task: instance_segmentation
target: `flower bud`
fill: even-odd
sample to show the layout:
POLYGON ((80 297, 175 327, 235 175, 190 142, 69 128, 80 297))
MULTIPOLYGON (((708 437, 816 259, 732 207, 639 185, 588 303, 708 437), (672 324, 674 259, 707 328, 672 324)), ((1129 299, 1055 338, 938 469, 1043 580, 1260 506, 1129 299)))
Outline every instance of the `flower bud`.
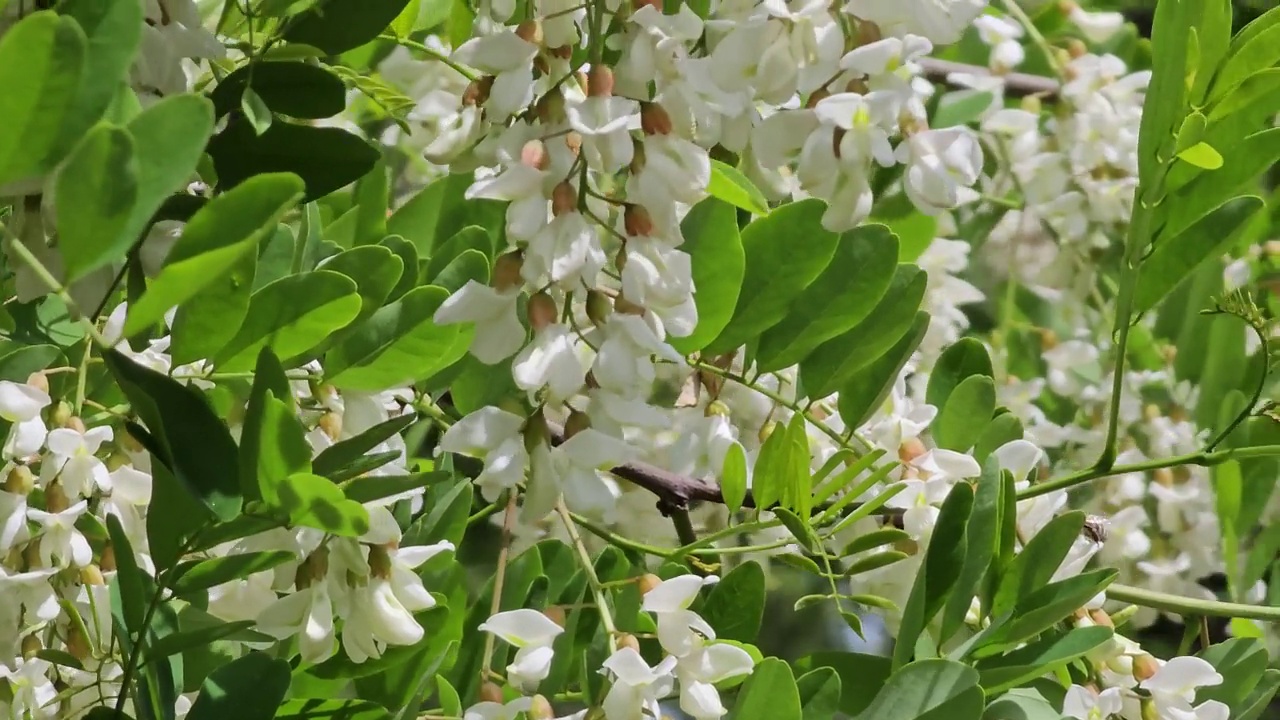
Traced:
POLYGON ((501 292, 509 290, 522 284, 523 280, 521 274, 523 262, 521 253, 517 251, 501 255, 495 260, 491 284, 493 288, 501 292))
POLYGON ((562 181, 554 187, 552 194, 552 210, 553 216, 558 217, 577 210, 578 196, 578 192, 569 181, 562 181))
POLYGON ((1020 102, 1020 106, 1022 110, 1038 115, 1042 112, 1042 101, 1038 96, 1032 95, 1027 95, 1022 98, 1020 102))
POLYGON ((596 390, 600 388, 598 381, 595 377, 592 370, 588 370, 584 378, 585 386, 590 390, 596 390))
POLYGON ((49 393, 49 385, 47 377, 43 372, 35 372, 28 376, 26 383, 27 385, 38 389, 47 394, 49 393))
POLYGON ((637 581, 637 585, 642 595, 644 595, 658 587, 662 582, 661 578, 654 574, 648 573, 640 577, 637 581))
POLYGON ((892 545, 892 548, 909 556, 914 556, 919 553, 920 549, 918 542, 910 537, 896 542, 892 545))
POLYGON ((68 419, 65 427, 74 430, 83 435, 87 430, 86 426, 81 418, 73 415, 68 419))
POLYGON ((869 44, 880 41, 883 37, 883 33, 876 23, 864 20, 859 20, 857 24, 857 30, 855 38, 856 46, 860 47, 869 44))
POLYGON ((562 628, 566 627, 566 615, 563 608, 556 605, 546 607, 542 612, 547 618, 562 628))
POLYGON ((30 469, 24 465, 18 465, 11 470, 6 479, 4 486, 5 491, 16 495, 25 496, 29 494, 34 487, 35 478, 30 469))
POLYGON ((487 681, 482 684, 479 695, 481 700, 487 702, 504 703, 504 696, 501 688, 493 682, 487 681))
POLYGON ((330 412, 321 416, 318 422, 318 426, 324 434, 334 441, 337 441, 341 433, 341 418, 335 413, 330 412))
POLYGON ((1132 666, 1133 678, 1139 682, 1142 682, 1152 677, 1160 668, 1160 664, 1149 654, 1143 653, 1134 657, 1132 666))
POLYGON ((832 94, 825 88, 819 88, 811 93, 805 104, 805 109, 813 109, 820 102, 832 94))
POLYGON ((565 112, 565 100, 558 88, 546 93, 535 103, 535 111, 540 121, 546 125, 554 125, 564 121, 566 117, 565 112))
POLYGON ((530 298, 528 304, 528 318, 535 332, 539 331, 556 322, 558 311, 555 301, 545 292, 539 292, 530 298))
POLYGON ((832 153, 835 158, 840 159, 841 157, 841 143, 846 132, 843 128, 837 127, 833 129, 832 138, 832 153))
POLYGON ((520 23, 515 30, 516 35, 527 42, 537 46, 542 46, 544 38, 542 27, 540 22, 536 20, 527 20, 520 23))
POLYGON ((1046 351, 1056 348, 1059 343, 1059 339, 1057 335, 1053 330, 1045 328, 1039 331, 1041 350, 1046 351))
POLYGON ((90 564, 80 569, 80 579, 83 584, 88 585, 100 586, 106 584, 105 578, 97 565, 90 564))
POLYGON ((70 404, 60 400, 55 407, 51 419, 51 425, 56 428, 64 428, 68 426, 73 416, 73 410, 70 404))
POLYGON ((1167 716, 1160 712, 1153 698, 1150 697, 1140 698, 1140 713, 1141 720, 1164 720, 1167 716))
POLYGON ((531 452, 535 448, 541 445, 548 445, 551 435, 543 412, 540 408, 526 420, 523 430, 524 439, 526 450, 531 452))
POLYGON ((92 650, 83 634, 79 631, 79 624, 75 623, 69 623, 65 645, 68 653, 79 660, 83 661, 90 657, 92 650))
POLYGON ((22 567, 27 570, 40 568, 40 549, 43 539, 43 535, 35 538, 24 547, 22 554, 22 567))
POLYGON ((571 59, 574 48, 574 45, 563 45, 558 47, 550 49, 550 54, 554 57, 561 60, 567 60, 571 59))
POLYGON ((21 642, 21 652, 24 659, 30 660, 36 656, 43 647, 39 638, 34 633, 24 637, 21 642))
POLYGON ((1115 612, 1110 614, 1110 619, 1112 623, 1113 627, 1120 627, 1130 620, 1139 610, 1138 606, 1134 605, 1128 605, 1115 612))
POLYGON ((719 400, 714 400, 708 404, 704 412, 704 416, 709 417, 716 415, 724 417, 730 417, 731 413, 730 408, 723 402, 719 400))
POLYGON ((1175 484, 1175 476, 1170 468, 1158 468, 1153 473, 1153 480, 1158 484, 1166 488, 1171 487, 1175 484))
POLYGON ((492 76, 485 76, 471 82, 465 90, 462 97, 462 103, 464 107, 469 106, 476 106, 483 105, 489 97, 495 78, 492 76))
POLYGON ((1100 608, 1089 611, 1090 617, 1096 625, 1103 626, 1109 628, 1114 629, 1115 625, 1110 615, 1100 608))
POLYGON ((386 580, 391 577, 392 564, 391 559, 387 550, 384 546, 378 545, 370 545, 368 559, 371 576, 386 580))
POLYGON ((1081 58, 1089 53, 1088 47, 1080 40, 1076 38, 1072 38, 1068 40, 1066 49, 1069 56, 1073 59, 1081 58))
POLYGON ((671 135, 673 124, 670 116, 662 106, 656 103, 646 102, 641 104, 640 118, 642 131, 647 135, 671 135))
POLYGON ((537 170, 544 170, 549 166, 550 162, 549 154, 543 142, 539 139, 532 139, 524 144, 521 150, 520 162, 527 167, 537 170))
POLYGON ((588 317, 594 325, 599 326, 606 322, 613 309, 612 304, 607 296, 602 292, 596 289, 591 289, 587 291, 586 300, 586 313, 588 317))
POLYGON ((767 421, 760 429, 758 433, 758 439, 761 444, 765 443, 777 428, 777 421, 767 421))
POLYGON ((543 695, 534 695, 530 700, 530 707, 527 713, 529 720, 555 720, 555 714, 548 700, 543 695))
POLYGON ((644 143, 638 139, 632 138, 633 152, 632 159, 627 169, 633 174, 637 174, 643 171, 646 165, 647 159, 644 143))
POLYGON ((61 485, 60 481, 55 479, 45 489, 44 494, 45 508, 48 513, 59 513, 64 511, 70 507, 70 502, 61 485))
POLYGON ((646 311, 644 307, 630 301, 621 295, 614 300, 614 307, 615 311, 622 314, 644 317, 646 311))
POLYGON ((628 236, 637 237, 646 237, 652 234, 654 226, 651 215, 642 205, 628 204, 624 211, 624 227, 628 236))
POLYGON ((610 67, 603 65, 593 65, 587 79, 587 94, 591 97, 609 97, 613 95, 614 83, 614 76, 610 67))
POLYGON ((903 441, 899 449, 899 457, 902 462, 907 463, 925 454, 927 449, 922 441, 917 436, 903 441))
POLYGON ((120 449, 129 454, 138 454, 145 451, 144 447, 129 431, 116 435, 116 440, 120 449))
POLYGON ((591 422, 588 414, 576 410, 572 410, 565 424, 564 431, 564 435, 566 440, 591 427, 591 422))
POLYGON ((651 6, 659 11, 663 11, 663 0, 632 0, 632 8, 637 11, 644 7, 651 6))
POLYGON ((575 130, 565 134, 564 139, 565 144, 575 158, 580 155, 582 143, 582 136, 575 130))
POLYGON ((632 635, 628 633, 621 633, 617 639, 617 644, 619 648, 630 648, 638 652, 640 648, 638 640, 632 635))
POLYGON ((116 563, 113 544, 108 540, 104 545, 101 554, 99 565, 102 572, 111 572, 116 570, 116 563))
POLYGON ((869 91, 869 88, 865 80, 858 77, 847 82, 845 88, 846 92, 862 94, 866 95, 869 91))

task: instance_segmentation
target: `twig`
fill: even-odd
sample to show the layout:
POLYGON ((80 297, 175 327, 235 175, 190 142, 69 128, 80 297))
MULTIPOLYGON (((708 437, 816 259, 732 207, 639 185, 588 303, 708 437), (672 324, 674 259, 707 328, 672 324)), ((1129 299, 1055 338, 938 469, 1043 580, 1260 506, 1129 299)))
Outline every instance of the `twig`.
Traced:
POLYGON ((1037 96, 1045 98, 1055 98, 1061 89, 1056 81, 1047 77, 1016 72, 996 75, 985 67, 926 57, 917 60, 923 70, 923 76, 932 81, 952 85, 961 85, 951 78, 953 74, 966 74, 987 77, 997 77, 1003 81, 1005 88, 1005 95, 1010 97, 1037 96))
MULTIPOLYGON (((490 609, 490 616, 495 615, 500 611, 508 555, 513 535, 516 512, 517 493, 512 489, 508 494, 496 570, 494 580, 493 593, 490 609)), ((495 648, 496 636, 492 633, 487 633, 481 666, 481 683, 486 682, 489 678, 490 666, 495 648)))

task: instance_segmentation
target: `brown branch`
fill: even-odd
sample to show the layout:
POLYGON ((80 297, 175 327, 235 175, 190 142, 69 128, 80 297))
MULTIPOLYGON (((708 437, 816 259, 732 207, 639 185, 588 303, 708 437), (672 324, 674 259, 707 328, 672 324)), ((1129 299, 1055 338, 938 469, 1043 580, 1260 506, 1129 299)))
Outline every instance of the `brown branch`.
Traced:
MULTIPOLYGON (((1057 97, 1061 86, 1054 79, 1042 76, 1016 72, 1012 72, 997 76, 1005 83, 1005 95, 1010 97, 1039 96, 1047 99, 1057 97)), ((980 76, 995 76, 989 69, 979 66, 926 57, 917 60, 923 69, 923 76, 932 81, 957 86, 961 85, 950 78, 954 74, 968 74, 980 76)))

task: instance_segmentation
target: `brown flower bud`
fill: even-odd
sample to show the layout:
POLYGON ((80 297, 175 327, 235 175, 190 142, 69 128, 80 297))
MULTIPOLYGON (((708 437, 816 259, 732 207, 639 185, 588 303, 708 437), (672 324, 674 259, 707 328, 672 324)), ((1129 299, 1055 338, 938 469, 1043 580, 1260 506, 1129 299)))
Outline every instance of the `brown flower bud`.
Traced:
POLYGON ((559 47, 550 49, 550 54, 554 57, 561 60, 566 60, 571 59, 574 48, 574 45, 564 45, 559 47))
POLYGON ((543 611, 543 615, 562 628, 566 627, 566 614, 563 608, 556 605, 546 607, 543 611))
POLYGON ((1171 469, 1167 468, 1158 468, 1153 473, 1153 481, 1166 488, 1171 487, 1175 484, 1175 476, 1171 469))
POLYGON ((534 45, 541 46, 544 38, 541 23, 537 20, 527 20, 520 23, 515 30, 515 34, 522 39, 534 45))
POLYGON ((811 93, 804 106, 808 109, 813 109, 822 100, 830 96, 831 93, 826 88, 819 88, 811 93))
POLYGON ((578 192, 570 182, 566 181, 562 181, 553 188, 552 199, 552 208, 553 216, 558 217, 577 210, 578 196, 578 192))
POLYGON ((776 421, 768 421, 763 424, 758 432, 758 439, 761 444, 767 441, 776 429, 778 424, 776 421))
POLYGON ((34 487, 35 480, 34 475, 28 467, 24 465, 18 465, 11 470, 6 479, 4 486, 5 491, 16 495, 20 495, 24 496, 30 493, 34 487))
POLYGON ((495 260, 491 286, 501 292, 517 287, 523 283, 521 273, 523 262, 521 253, 517 251, 501 255, 495 260))
POLYGON ((714 400, 708 404, 704 412, 704 416, 709 417, 716 415, 724 417, 730 417, 731 413, 730 408, 723 402, 719 400, 714 400))
POLYGON ((1144 653, 1134 657, 1132 665, 1133 676, 1138 682, 1142 682, 1153 676, 1160 668, 1160 664, 1149 654, 1144 653))
POLYGON ((838 159, 841 158, 841 143, 846 132, 843 128, 837 127, 833 129, 832 138, 832 153, 834 157, 838 159))
POLYGON ((647 155, 644 147, 644 143, 638 139, 633 138, 632 142, 633 146, 633 156, 628 168, 632 174, 640 173, 645 168, 647 161, 647 155))
POLYGON ((77 623, 70 623, 68 628, 67 635, 65 642, 67 652, 79 660, 85 660, 90 657, 92 650, 87 640, 81 632, 77 623))
POLYGON ((594 65, 591 69, 587 79, 587 94, 591 97, 608 97, 612 96, 614 87, 614 79, 612 69, 605 65, 594 65))
POLYGON ((646 311, 643 307, 631 301, 620 295, 614 300, 614 307, 615 311, 622 314, 638 316, 644 316, 646 311))
POLYGON ((902 462, 907 463, 925 454, 927 449, 922 441, 918 438, 910 438, 904 441, 899 449, 899 457, 902 462))
POLYGON ((532 414, 526 421, 522 431, 526 448, 529 452, 541 445, 549 445, 551 434, 544 415, 541 408, 532 414))
POLYGON ((565 424, 564 433, 566 440, 591 427, 590 416, 577 410, 572 410, 565 424))
POLYGON ((482 686, 479 694, 482 701, 499 703, 503 703, 505 699, 501 688, 493 682, 486 681, 482 686))
POLYGON ((528 304, 528 315, 529 321, 535 332, 543 329, 556 322, 558 311, 555 301, 545 292, 539 292, 530 298, 528 304))
POLYGON ((60 480, 54 480, 46 487, 44 492, 45 508, 47 512, 54 513, 59 513, 66 510, 70 506, 70 502, 61 485, 60 480))
POLYGON ((1067 42, 1067 54, 1073 59, 1077 59, 1086 55, 1089 53, 1088 47, 1080 39, 1072 38, 1067 42))
POLYGON ((99 565, 102 572, 111 572, 116 570, 116 561, 114 551, 114 545, 109 541, 104 544, 100 559, 99 565))
POLYGON ((43 647, 39 637, 33 633, 24 637, 21 642, 21 651, 24 658, 29 660, 35 657, 43 647))
POLYGON ((1089 611, 1089 615, 1095 624, 1113 629, 1115 626, 1113 621, 1110 615, 1100 608, 1089 611))
POLYGON ((845 91, 848 92, 861 94, 865 94, 869 92, 869 88, 865 80, 859 78, 855 78, 846 83, 845 91))
POLYGON ((318 426, 332 441, 337 441, 341 433, 341 418, 335 413, 326 413, 318 420, 318 426))
POLYGON ((541 97, 535 104, 535 110, 540 121, 547 125, 557 124, 565 120, 565 99, 558 89, 554 89, 541 97))
POLYGON ((646 237, 652 234, 654 226, 651 215, 642 205, 628 204, 624 211, 624 227, 628 236, 637 237, 646 237))
POLYGON ((57 428, 64 428, 68 426, 74 415, 71 405, 63 401, 59 401, 55 407, 51 420, 51 424, 57 428))
POLYGON ((566 146, 574 157, 576 157, 581 153, 582 137, 577 131, 571 131, 564 136, 564 141, 566 146))
POLYGON ((470 83, 463 93, 462 102, 463 106, 474 106, 483 105, 489 97, 495 78, 492 76, 484 76, 470 83))
POLYGON ((392 563, 388 551, 384 546, 378 545, 370 545, 369 550, 368 561, 370 568, 370 572, 371 576, 383 579, 389 579, 391 575, 392 563))
POLYGON ((617 644, 619 648, 630 648, 638 652, 640 648, 638 640, 632 635, 628 633, 621 633, 617 639, 617 644))
POLYGON ((81 418, 73 415, 67 420, 66 427, 84 435, 87 430, 86 426, 81 418))
POLYGON ((544 170, 550 165, 550 158, 546 148, 542 141, 538 139, 534 139, 525 143, 521 150, 520 162, 527 167, 537 170, 544 170))
POLYGON ((640 118, 642 131, 647 135, 671 135, 673 124, 670 116, 662 106, 656 103, 645 102, 641 104, 640 118))
POLYGON ((27 377, 26 384, 37 389, 38 389, 47 394, 49 391, 49 385, 47 377, 43 372, 35 372, 27 377))
POLYGON ((601 291, 595 289, 591 289, 587 291, 586 302, 586 313, 588 317, 594 325, 599 326, 606 322, 613 309, 612 304, 608 297, 601 291))
POLYGON ((637 581, 637 586, 643 596, 657 587, 662 583, 661 578, 654 574, 648 573, 640 577, 637 581))
POLYGON ((876 42, 883 39, 883 34, 878 25, 871 21, 859 20, 857 26, 857 30, 855 38, 856 45, 858 47, 876 42))
POLYGON ((533 695, 530 701, 530 707, 527 713, 529 720, 555 720, 555 713, 548 700, 543 695, 533 695))
POLYGON ((1052 329, 1044 328, 1039 331, 1040 340, 1042 350, 1047 351, 1057 347, 1059 343, 1059 339, 1056 333, 1052 329))

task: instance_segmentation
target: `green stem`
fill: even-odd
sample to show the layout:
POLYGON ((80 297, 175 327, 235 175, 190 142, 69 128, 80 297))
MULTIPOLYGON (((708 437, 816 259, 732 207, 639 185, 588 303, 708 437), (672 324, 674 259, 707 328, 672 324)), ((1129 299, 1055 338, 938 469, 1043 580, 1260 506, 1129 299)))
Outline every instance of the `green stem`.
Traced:
POLYGON ((573 545, 576 549, 593 594, 595 602, 601 615, 602 623, 608 635, 609 650, 611 654, 617 650, 617 638, 618 632, 609 607, 605 590, 596 572, 590 556, 577 531, 576 521, 565 504, 563 498, 557 500, 556 509, 573 545))
POLYGON ((0 223, 0 233, 7 236, 10 241, 10 248, 37 276, 69 309, 76 309, 79 315, 79 322, 84 328, 88 336, 97 344, 105 348, 111 345, 98 330, 92 321, 80 310, 63 285, 35 256, 19 237, 14 234, 5 224, 0 223))
POLYGON ((1178 596, 1120 584, 1112 584, 1106 588, 1106 596, 1110 599, 1156 609, 1185 616, 1193 616, 1254 619, 1280 623, 1280 607, 1260 606, 1178 596))
POLYGON ((1267 384, 1268 372, 1267 363, 1271 357, 1267 333, 1252 323, 1246 321, 1247 325, 1252 329, 1261 342, 1261 355, 1263 362, 1258 383, 1251 398, 1228 426, 1217 434, 1206 446, 1206 450, 1212 451, 1223 441, 1241 424, 1247 419, 1258 405, 1267 384))
POLYGON ((754 521, 731 526, 712 533, 693 542, 685 545, 670 552, 669 556, 678 558, 710 546, 719 540, 745 533, 755 532, 780 526, 781 522, 777 520, 770 521, 754 521))
POLYGON ((602 540, 620 549, 663 558, 669 557, 672 551, 625 538, 602 527, 590 520, 580 515, 570 512, 570 517, 575 523, 602 540))
POLYGON ((1120 408, 1123 385, 1127 344, 1131 326, 1130 318, 1137 281, 1137 267, 1126 264, 1121 276, 1114 326, 1117 336, 1114 351, 1115 355, 1106 439, 1102 454, 1095 465, 1095 469, 1101 471, 1110 470, 1116 459, 1120 408))
POLYGON ((383 33, 379 37, 384 40, 394 42, 407 48, 421 53, 447 66, 470 81, 474 81, 481 77, 478 73, 456 62, 446 55, 422 43, 406 38, 401 38, 392 33, 383 33))
POLYGON ((1185 465, 1191 465, 1209 467, 1232 460, 1280 455, 1280 444, 1226 449, 1217 451, 1205 451, 1117 466, 1102 469, 1095 467, 1066 476, 1031 486, 1018 494, 1018 500, 1026 500, 1058 490, 1065 489, 1097 479, 1135 472, 1141 472, 1185 465))

